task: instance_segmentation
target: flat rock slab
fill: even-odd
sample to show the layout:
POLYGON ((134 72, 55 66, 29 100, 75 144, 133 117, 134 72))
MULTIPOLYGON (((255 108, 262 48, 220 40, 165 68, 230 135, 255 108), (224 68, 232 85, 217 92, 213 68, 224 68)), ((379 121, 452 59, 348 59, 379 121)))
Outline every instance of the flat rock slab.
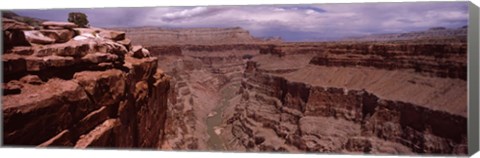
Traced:
POLYGON ((43 22, 41 25, 47 28, 51 28, 49 29, 55 28, 70 29, 79 27, 75 24, 70 22, 63 22, 49 21, 45 21, 47 22, 43 22))

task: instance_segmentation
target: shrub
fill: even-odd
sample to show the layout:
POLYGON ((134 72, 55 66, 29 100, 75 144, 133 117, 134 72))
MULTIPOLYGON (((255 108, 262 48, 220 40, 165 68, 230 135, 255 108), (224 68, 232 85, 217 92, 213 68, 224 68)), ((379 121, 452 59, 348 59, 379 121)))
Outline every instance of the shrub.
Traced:
POLYGON ((71 12, 68 17, 68 21, 74 23, 80 27, 87 27, 89 26, 89 22, 87 18, 87 15, 83 13, 79 12, 71 12))

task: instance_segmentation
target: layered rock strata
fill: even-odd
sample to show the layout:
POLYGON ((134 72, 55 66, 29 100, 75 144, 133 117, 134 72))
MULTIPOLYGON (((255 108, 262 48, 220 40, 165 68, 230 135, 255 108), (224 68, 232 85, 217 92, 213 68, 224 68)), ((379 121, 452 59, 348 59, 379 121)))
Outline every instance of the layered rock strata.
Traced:
POLYGON ((163 138, 163 132, 166 113, 170 78, 161 70, 157 68, 157 58, 149 56, 148 51, 139 48, 141 55, 135 55, 138 50, 134 50, 130 45, 123 32, 107 30, 98 28, 78 28, 75 24, 62 22, 44 22, 41 30, 33 30, 27 25, 17 21, 7 19, 3 19, 6 50, 2 54, 4 78, 2 102, 3 120, 3 137, 4 145, 49 147, 65 147, 86 148, 90 147, 151 148, 158 148, 163 138))
POLYGON ((311 60, 311 64, 334 67, 352 67, 359 66, 372 67, 380 69, 395 70, 399 69, 408 70, 423 74, 429 76, 433 76, 445 78, 458 78, 466 81, 467 74, 466 57, 467 47, 466 43, 460 42, 446 43, 448 42, 422 43, 413 40, 409 43, 403 42, 393 42, 389 43, 373 42, 335 42, 312 44, 272 45, 260 48, 260 53, 265 54, 272 54, 280 57, 291 54, 307 54, 312 53, 318 55, 311 60))
POLYGON ((375 44, 363 43, 349 44, 339 42, 335 44, 323 43, 312 45, 303 45, 269 46, 259 50, 263 55, 254 57, 246 66, 245 77, 242 81, 242 88, 238 91, 242 98, 231 112, 231 117, 226 121, 228 137, 232 137, 231 149, 242 151, 334 152, 339 153, 393 153, 411 154, 416 153, 467 154, 467 89, 465 78, 458 74, 466 74, 466 70, 452 65, 466 66, 466 54, 465 43, 421 45, 403 44, 375 44), (411 65, 416 65, 421 70, 428 70, 432 72, 412 71, 411 65), (368 59, 376 55, 380 58, 377 63, 368 59), (284 64, 296 61, 294 66, 288 66, 284 64), (444 67, 455 69, 450 71, 444 67), (443 67, 437 65, 448 65, 443 67))
POLYGON ((173 29, 166 28, 146 27, 139 27, 137 28, 113 28, 116 30, 125 31, 127 36, 134 41, 135 44, 140 44, 145 46, 149 46, 182 45, 210 45, 247 44, 281 42, 281 40, 276 39, 268 40, 264 40, 253 37, 249 32, 249 31, 239 27, 227 28, 195 28, 173 29))

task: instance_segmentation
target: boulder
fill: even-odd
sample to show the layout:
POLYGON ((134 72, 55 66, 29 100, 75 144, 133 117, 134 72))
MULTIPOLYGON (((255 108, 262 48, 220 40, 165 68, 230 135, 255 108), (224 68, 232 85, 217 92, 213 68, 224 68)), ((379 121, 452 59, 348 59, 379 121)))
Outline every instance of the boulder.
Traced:
POLYGON ((76 41, 88 40, 97 39, 95 38, 100 38, 96 33, 95 35, 91 33, 83 33, 79 35, 74 37, 73 39, 76 41))
POLYGON ((75 35, 90 34, 98 33, 99 31, 99 29, 97 28, 74 28, 73 30, 75 33, 75 35))
POLYGON ((127 50, 131 50, 132 49, 131 40, 127 38, 123 39, 125 40, 115 41, 118 43, 126 47, 127 50))
POLYGON ((16 80, 13 80, 5 84, 3 84, 3 91, 4 95, 15 94, 20 94, 21 92, 21 88, 22 90, 23 86, 20 82, 16 80))
POLYGON ((72 30, 74 30, 76 35, 89 34, 93 34, 94 36, 98 35, 98 36, 103 38, 112 40, 116 41, 120 41, 125 39, 125 32, 112 30, 107 30, 99 28, 76 28, 72 30))
POLYGON ((150 53, 149 50, 148 50, 144 48, 142 48, 141 51, 142 52, 141 56, 144 57, 150 57, 150 53))
POLYGON ((55 39, 53 39, 44 35, 39 31, 24 31, 24 34, 27 41, 31 44, 51 44, 55 42, 55 39))
POLYGON ((29 84, 38 85, 43 83, 43 81, 36 75, 29 75, 22 77, 20 80, 21 82, 29 84))
POLYGON ((116 41, 124 40, 125 38, 125 32, 112 30, 103 30, 103 28, 100 32, 100 36, 104 38, 110 39, 116 41))
POLYGON ((74 34, 74 32, 70 30, 66 29, 61 29, 63 30, 40 30, 41 33, 46 36, 55 40, 55 43, 63 43, 68 41, 73 38, 74 34))
POLYGON ((118 55, 119 56, 124 56, 128 51, 126 47, 125 49, 125 46, 115 42, 109 40, 105 40, 107 41, 100 42, 99 41, 95 47, 95 50, 99 52, 104 52, 118 55))
POLYGON ((134 47, 133 45, 131 51, 134 52, 140 51, 143 47, 140 45, 135 45, 134 47))
POLYGON ((132 49, 132 54, 133 52, 132 56, 136 58, 143 58, 148 57, 150 56, 150 52, 146 49, 141 46, 140 46, 136 45, 138 46, 133 46, 132 49))
POLYGON ((4 47, 7 49, 9 49, 15 46, 29 46, 31 45, 27 40, 23 31, 19 30, 11 30, 7 31, 4 31, 3 33, 4 47))
POLYGON ((60 22, 50 21, 46 21, 41 24, 44 28, 49 29, 69 29, 76 28, 79 27, 75 24, 70 22, 60 22))

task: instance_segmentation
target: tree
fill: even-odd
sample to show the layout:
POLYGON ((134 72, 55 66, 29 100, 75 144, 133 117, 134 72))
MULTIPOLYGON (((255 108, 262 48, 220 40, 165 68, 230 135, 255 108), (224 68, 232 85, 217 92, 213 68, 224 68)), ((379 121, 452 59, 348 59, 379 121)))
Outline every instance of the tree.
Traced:
POLYGON ((79 12, 71 12, 68 17, 68 21, 74 23, 80 27, 89 27, 89 22, 87 18, 87 15, 83 13, 79 12))

